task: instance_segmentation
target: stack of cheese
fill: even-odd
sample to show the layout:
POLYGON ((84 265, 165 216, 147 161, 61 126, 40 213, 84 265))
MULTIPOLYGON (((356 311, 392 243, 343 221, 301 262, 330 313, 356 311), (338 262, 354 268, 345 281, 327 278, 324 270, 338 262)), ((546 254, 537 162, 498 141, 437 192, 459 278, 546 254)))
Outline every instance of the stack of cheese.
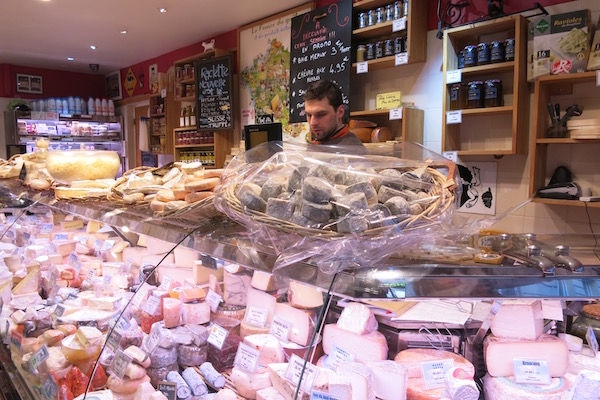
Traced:
POLYGON ((541 301, 512 301, 503 303, 491 324, 492 335, 488 336, 484 343, 484 355, 488 374, 484 377, 484 388, 486 399, 490 400, 513 399, 536 399, 555 400, 563 399, 571 384, 563 378, 567 371, 569 359, 569 353, 566 343, 557 337, 549 335, 543 333, 544 325, 542 306, 541 301), (538 361, 546 363, 551 380, 550 384, 542 384, 530 385, 517 383, 515 379, 515 359, 525 359, 534 363, 538 361))
POLYGON ((252 276, 249 287, 246 293, 246 313, 240 325, 240 335, 243 338, 249 335, 269 333, 274 316, 277 296, 275 284, 273 276, 269 273, 257 270, 252 276))
POLYGON ((123 352, 134 360, 126 368, 123 378, 120 379, 114 375, 110 376, 107 383, 107 387, 119 397, 133 397, 139 386, 147 382, 150 382, 150 377, 145 373, 150 364, 149 356, 139 348, 135 346, 130 346, 123 352))

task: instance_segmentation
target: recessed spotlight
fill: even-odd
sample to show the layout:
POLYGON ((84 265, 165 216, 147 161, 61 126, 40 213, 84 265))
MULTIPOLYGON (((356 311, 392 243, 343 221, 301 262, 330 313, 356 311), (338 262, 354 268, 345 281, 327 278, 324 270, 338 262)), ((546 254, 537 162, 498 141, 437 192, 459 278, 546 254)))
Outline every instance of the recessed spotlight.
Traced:
POLYGON ((72 57, 67 57, 68 62, 69 61, 73 61, 75 59, 72 57))
POLYGON ((166 13, 167 11, 167 9, 165 8, 159 8, 159 12, 162 13, 166 13))
POLYGON ((95 50, 96 50, 96 46, 94 45, 90 45, 90 49, 95 50))
POLYGON ((121 30, 120 33, 123 34, 127 34, 127 30, 121 30))

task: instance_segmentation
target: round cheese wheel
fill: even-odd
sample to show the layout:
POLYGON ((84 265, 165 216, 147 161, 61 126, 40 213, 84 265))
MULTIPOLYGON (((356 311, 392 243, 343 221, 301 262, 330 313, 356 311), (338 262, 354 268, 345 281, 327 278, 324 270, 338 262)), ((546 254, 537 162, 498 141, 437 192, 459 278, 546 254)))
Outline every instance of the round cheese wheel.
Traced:
POLYGON ((438 400, 444 398, 448 398, 447 390, 446 390, 445 386, 443 387, 429 389, 425 389, 425 384, 423 378, 417 377, 419 378, 407 378, 407 400, 438 400))
POLYGON ((213 177, 214 178, 200 179, 193 179, 185 182, 185 189, 191 192, 202 191, 209 190, 215 187, 219 183, 219 178, 213 177))
POLYGON ((116 393, 123 394, 128 394, 135 393, 138 386, 145 382, 150 382, 150 378, 146 375, 139 379, 126 379, 122 380, 114 376, 110 376, 107 383, 107 387, 111 390, 116 393))
POLYGON ((371 134, 371 142, 385 142, 389 141, 393 139, 393 135, 391 129, 387 127, 380 127, 373 129, 373 130, 371 134))
POLYGON ((484 378, 484 392, 486 400, 529 400, 533 399, 546 400, 562 400, 571 387, 569 381, 563 378, 552 378, 551 383, 547 385, 526 385, 516 383, 512 377, 492 377, 487 374, 484 378))
POLYGON ((454 353, 447 351, 431 349, 408 349, 402 351, 397 354, 394 360, 407 368, 407 376, 410 378, 421 378, 421 362, 426 361, 430 361, 446 359, 453 359, 455 367, 459 367, 466 371, 472 378, 475 373, 475 369, 472 363, 463 357, 454 353))
POLYGON ((202 200, 211 196, 215 193, 212 192, 194 192, 187 194, 184 199, 188 203, 193 203, 202 200))

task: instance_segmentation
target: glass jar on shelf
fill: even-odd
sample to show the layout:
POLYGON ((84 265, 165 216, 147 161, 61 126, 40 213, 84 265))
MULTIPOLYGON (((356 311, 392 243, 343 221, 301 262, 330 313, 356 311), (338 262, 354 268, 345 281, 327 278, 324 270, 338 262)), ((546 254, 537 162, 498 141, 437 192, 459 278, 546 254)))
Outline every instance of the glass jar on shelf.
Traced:
POLYGON ((484 101, 485 107, 496 107, 503 106, 503 90, 502 81, 498 79, 490 79, 485 81, 485 96, 484 101))
POLYGON ((482 81, 472 81, 468 83, 467 102, 467 109, 481 108, 485 107, 484 106, 484 85, 482 81))

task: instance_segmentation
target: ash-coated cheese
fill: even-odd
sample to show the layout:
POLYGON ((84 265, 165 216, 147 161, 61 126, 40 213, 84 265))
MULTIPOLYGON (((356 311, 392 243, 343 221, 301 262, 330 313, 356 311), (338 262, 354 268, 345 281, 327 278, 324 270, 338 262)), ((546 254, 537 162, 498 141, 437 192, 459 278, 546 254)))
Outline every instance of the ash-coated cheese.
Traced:
POLYGON ((389 209, 393 215, 399 215, 410 214, 410 206, 408 202, 404 197, 400 196, 396 196, 391 198, 384 203, 385 206, 389 208, 389 209))
MULTIPOLYGON (((368 203, 364 193, 360 192, 356 192, 352 193, 346 194, 340 197, 335 200, 335 205, 337 212, 340 216, 344 216, 354 211, 365 210, 368 208, 368 203)), ((356 214, 360 216, 360 213, 356 214)))
POLYGON ((268 201, 271 198, 277 198, 282 192, 286 191, 287 184, 287 180, 282 177, 270 177, 263 185, 261 191, 261 196, 264 201, 268 201))
POLYGON ((157 346, 154 350, 150 355, 150 361, 151 359, 150 368, 157 368, 164 367, 168 365, 176 364, 178 357, 177 348, 174 346, 169 348, 165 348, 157 346))
POLYGON ((231 373, 231 379, 238 393, 246 398, 252 399, 256 399, 256 391, 272 386, 268 371, 256 373, 249 373, 234 366, 231 373))
POLYGON ((223 300, 230 305, 246 305, 247 301, 247 294, 250 287, 252 276, 249 272, 243 272, 234 274, 227 271, 224 271, 224 293, 223 300))
POLYGON ((385 337, 381 332, 377 331, 364 335, 360 335, 340 329, 336 324, 326 324, 323 333, 323 348, 325 353, 330 355, 335 345, 354 355, 354 360, 359 362, 378 361, 387 359, 388 347, 385 337))
POLYGON ((183 371, 181 375, 192 391, 194 396, 201 396, 207 394, 208 390, 207 386, 201 376, 197 373, 195 369, 190 366, 183 371))
POLYGON ((553 335, 542 334, 538 339, 534 340, 504 339, 489 335, 484 342, 484 356, 488 374, 494 377, 506 377, 514 375, 514 358, 522 358, 536 360, 547 360, 549 373, 551 377, 562 377, 567 372, 569 356, 569 352, 566 343, 553 335))
POLYGON ((359 182, 349 186, 345 190, 345 194, 363 193, 369 205, 377 203, 378 199, 377 192, 372 184, 368 180, 363 182, 359 182))
POLYGON ((341 329, 361 335, 376 331, 378 327, 378 323, 373 313, 365 304, 354 302, 349 302, 344 308, 337 322, 337 326, 341 329))
POLYGON ((253 183, 244 183, 238 190, 236 195, 243 206, 248 209, 261 212, 265 212, 266 208, 266 202, 261 196, 261 187, 253 183))
POLYGON ((348 214, 344 217, 340 218, 337 223, 337 231, 341 233, 358 233, 363 232, 369 229, 369 221, 365 216, 348 214))
POLYGON ((306 177, 303 182, 302 189, 302 193, 303 197, 307 202, 312 203, 323 204, 328 203, 333 196, 333 186, 325 180, 319 178, 313 177, 306 177))
POLYGON ((167 382, 177 383, 177 397, 180 399, 186 399, 192 395, 192 391, 190 387, 177 370, 171 371, 167 374, 167 382))
POLYGON ((330 167, 326 165, 321 164, 310 167, 305 177, 316 177, 324 180, 331 184, 336 184, 343 183, 345 177, 344 172, 330 167))
POLYGON ((544 319, 541 301, 536 300, 532 301, 504 301, 491 323, 490 327, 493 334, 498 337, 533 340, 538 338, 543 333, 544 327, 544 319))
POLYGON ((288 186, 287 191, 292 192, 302 187, 302 182, 305 176, 307 175, 309 168, 305 166, 301 166, 294 169, 291 174, 288 182, 288 186))
POLYGON ((150 382, 151 382, 153 386, 157 387, 159 381, 165 381, 167 374, 171 371, 176 371, 180 368, 177 363, 175 363, 164 367, 154 368, 147 368, 146 370, 147 374, 150 378, 150 382))
POLYGON ((331 203, 320 204, 308 201, 304 201, 301 206, 301 210, 302 216, 312 221, 317 222, 326 222, 330 219, 331 213, 333 208, 331 203))
POLYGON ((193 344, 189 345, 181 345, 177 346, 177 363, 182 366, 199 366, 206 362, 208 358, 208 345, 198 346, 193 344))
POLYGON ((290 200, 275 198, 269 198, 267 201, 266 214, 274 218, 281 220, 290 221, 294 213, 295 207, 295 203, 290 200))
POLYGON ((487 374, 484 378, 484 392, 486 400, 565 400, 571 385, 565 378, 552 378, 550 384, 546 385, 533 385, 519 384, 515 382, 513 377, 493 377, 487 374))

